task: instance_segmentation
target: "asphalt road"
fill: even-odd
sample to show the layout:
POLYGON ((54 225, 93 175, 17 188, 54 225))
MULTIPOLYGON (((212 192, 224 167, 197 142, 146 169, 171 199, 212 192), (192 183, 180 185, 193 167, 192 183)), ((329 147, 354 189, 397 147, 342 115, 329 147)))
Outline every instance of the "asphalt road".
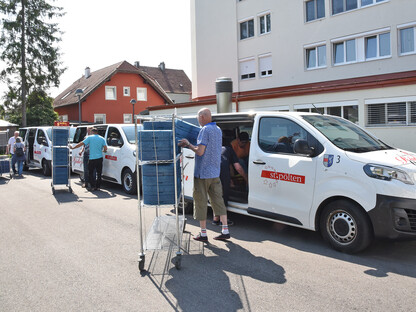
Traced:
MULTIPOLYGON (((192 240, 192 235, 198 233, 197 223, 189 215, 183 239, 184 254, 178 271, 172 261, 176 251, 175 246, 167 250, 146 251, 145 262, 146 273, 139 273, 137 262, 140 248, 137 200, 132 196, 125 195, 119 186, 104 182, 102 192, 89 193, 81 187, 76 176, 72 177, 73 194, 64 186, 57 186, 57 193, 52 196, 50 179, 42 176, 40 171, 32 170, 24 178, 11 180, 0 178, 0 311, 257 311, 416 311, 416 300, 414 293, 416 286, 416 242, 391 242, 377 241, 366 251, 357 255, 348 255, 334 251, 325 244, 317 233, 234 214, 229 215, 236 223, 230 230, 233 238, 227 243, 212 240, 220 228, 209 224, 210 244, 206 245, 192 240)), ((155 215, 155 208, 145 208, 144 213, 144 228, 149 229, 155 215)), ((163 215, 171 213, 169 209, 162 211, 163 215)))

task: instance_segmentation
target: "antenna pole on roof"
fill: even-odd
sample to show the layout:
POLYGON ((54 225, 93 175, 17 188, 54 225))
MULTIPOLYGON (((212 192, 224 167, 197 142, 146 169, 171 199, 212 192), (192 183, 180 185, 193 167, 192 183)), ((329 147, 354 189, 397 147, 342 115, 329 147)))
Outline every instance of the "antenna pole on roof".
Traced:
POLYGON ((321 112, 317 110, 316 106, 312 103, 312 105, 317 113, 323 115, 323 113, 321 113, 321 112))

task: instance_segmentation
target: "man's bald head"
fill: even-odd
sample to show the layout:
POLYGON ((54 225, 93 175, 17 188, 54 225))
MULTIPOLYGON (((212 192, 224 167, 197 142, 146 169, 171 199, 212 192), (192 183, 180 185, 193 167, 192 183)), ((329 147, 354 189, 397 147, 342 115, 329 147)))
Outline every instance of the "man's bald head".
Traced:
POLYGON ((212 121, 211 111, 207 108, 203 108, 198 111, 198 121, 201 126, 204 126, 212 121))

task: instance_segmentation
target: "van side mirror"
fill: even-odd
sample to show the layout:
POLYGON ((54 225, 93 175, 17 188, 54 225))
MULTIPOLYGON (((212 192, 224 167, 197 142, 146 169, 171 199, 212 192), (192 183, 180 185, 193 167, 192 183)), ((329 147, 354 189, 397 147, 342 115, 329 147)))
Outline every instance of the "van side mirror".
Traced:
POLYGON ((314 152, 314 148, 309 146, 308 142, 305 140, 301 139, 297 139, 294 144, 294 151, 296 154, 300 154, 310 156, 312 156, 314 152))

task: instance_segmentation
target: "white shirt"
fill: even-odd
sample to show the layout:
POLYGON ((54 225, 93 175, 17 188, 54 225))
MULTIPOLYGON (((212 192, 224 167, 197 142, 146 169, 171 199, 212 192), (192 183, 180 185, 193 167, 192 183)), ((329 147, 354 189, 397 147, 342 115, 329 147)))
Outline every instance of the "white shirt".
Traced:
POLYGON ((8 142, 9 148, 9 152, 10 154, 14 154, 14 145, 16 141, 16 139, 14 136, 10 138, 8 142))

